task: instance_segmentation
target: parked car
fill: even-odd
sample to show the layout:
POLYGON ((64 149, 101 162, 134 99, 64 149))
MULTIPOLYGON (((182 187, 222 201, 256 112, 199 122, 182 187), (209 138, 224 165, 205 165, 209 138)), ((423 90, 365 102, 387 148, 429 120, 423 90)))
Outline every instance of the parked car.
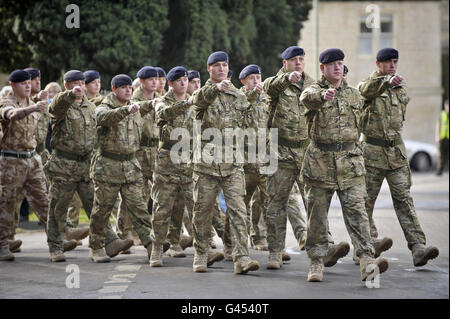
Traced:
POLYGON ((432 169, 436 168, 439 154, 438 148, 434 145, 416 141, 408 140, 404 140, 405 145, 411 169, 414 171, 429 171, 432 169))

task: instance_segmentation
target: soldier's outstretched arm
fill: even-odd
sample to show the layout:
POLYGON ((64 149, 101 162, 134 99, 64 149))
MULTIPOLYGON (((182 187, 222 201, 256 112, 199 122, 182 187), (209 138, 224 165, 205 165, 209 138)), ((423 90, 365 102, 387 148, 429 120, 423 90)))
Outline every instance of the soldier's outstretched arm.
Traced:
POLYGON ((369 77, 368 79, 361 82, 357 86, 362 96, 367 100, 372 100, 376 98, 382 94, 390 85, 389 81, 390 81, 391 76, 388 75, 386 76, 369 77))
POLYGON ((167 121, 171 121, 175 119, 179 116, 188 111, 191 105, 189 104, 188 100, 184 101, 179 101, 172 105, 165 105, 167 104, 161 102, 156 105, 156 118, 160 120, 167 121))
POLYGON ((51 114, 58 120, 65 117, 68 110, 70 106, 74 103, 76 98, 74 92, 73 94, 73 90, 68 90, 57 94, 53 99, 49 107, 49 113, 51 114))
POLYGON ((7 105, 3 107, 1 105, 0 108, 0 116, 6 120, 13 121, 19 120, 25 117, 34 112, 41 112, 46 109, 47 105, 47 101, 41 101, 31 106, 26 107, 22 108, 14 108, 13 106, 9 107, 7 105))
POLYGON ((300 101, 305 105, 305 107, 311 110, 317 110, 321 108, 326 102, 326 101, 323 96, 326 91, 327 90, 319 87, 311 86, 303 91, 300 97, 300 101))
POLYGON ((212 104, 217 97, 220 91, 216 84, 209 84, 211 85, 206 85, 193 93, 192 98, 194 106, 194 111, 202 111, 206 109, 210 104, 212 104))
POLYGON ((289 77, 291 73, 284 73, 286 74, 279 75, 272 77, 267 78, 264 82, 263 88, 266 93, 270 96, 272 97, 276 97, 288 88, 291 83, 289 79, 289 77))
POLYGON ((103 106, 101 106, 96 109, 96 113, 97 125, 104 126, 109 127, 107 126, 112 126, 116 124, 122 120, 127 116, 129 115, 128 107, 126 106, 121 107, 114 109, 108 109, 110 108, 103 106))
POLYGON ((136 102, 140 107, 139 111, 142 117, 143 116, 144 116, 150 112, 154 109, 153 104, 153 100, 148 100, 150 101, 146 101, 136 102))

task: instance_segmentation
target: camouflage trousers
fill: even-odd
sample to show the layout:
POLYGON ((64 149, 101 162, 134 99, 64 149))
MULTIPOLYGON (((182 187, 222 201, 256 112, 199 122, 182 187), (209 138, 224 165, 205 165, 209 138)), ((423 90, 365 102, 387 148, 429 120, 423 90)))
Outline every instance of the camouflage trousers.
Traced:
POLYGON ((421 227, 417 216, 412 198, 410 194, 411 182, 411 175, 409 166, 405 166, 392 170, 387 170, 366 166, 366 186, 368 197, 366 204, 366 209, 370 220, 373 220, 374 205, 382 185, 384 178, 388 183, 392 198, 395 212, 399 221, 407 242, 409 248, 416 244, 421 244, 425 245, 426 241, 425 235, 421 227))
MULTIPOLYGON (((250 235, 252 244, 255 245, 265 239, 264 232, 265 234, 265 225, 261 226, 260 222, 261 218, 264 220, 267 214, 267 206, 269 198, 267 191, 267 176, 259 173, 259 172, 253 169, 248 169, 246 165, 244 168, 245 172, 246 192, 244 199, 247 211, 247 230, 250 235), (251 204, 252 196, 258 195, 257 201, 259 202, 257 209, 253 210, 251 204)), ((256 200, 252 202, 255 203, 256 200)))
POLYGON ((194 247, 197 253, 201 255, 208 253, 208 243, 211 236, 211 228, 214 211, 210 208, 214 207, 221 190, 223 190, 226 203, 227 203, 227 216, 229 220, 229 232, 233 249, 232 253, 234 260, 241 256, 248 256, 248 235, 246 223, 246 209, 244 200, 245 192, 245 176, 243 170, 237 170, 230 175, 225 177, 214 176, 194 171, 193 176, 194 185, 193 196, 194 200, 193 219, 194 247))
POLYGON ((329 236, 328 213, 333 194, 337 192, 341 205, 345 224, 358 257, 368 256, 373 257, 374 249, 371 243, 369 220, 365 208, 365 202, 367 195, 365 185, 361 184, 342 190, 329 189, 317 187, 305 180, 305 193, 308 221, 307 238, 305 247, 309 258, 316 258, 326 256, 329 246, 329 236))
POLYGON ((193 186, 192 182, 185 182, 191 178, 179 177, 175 175, 168 176, 154 172, 154 182, 152 190, 153 208, 152 224, 153 228, 152 233, 156 243, 163 244, 168 236, 169 227, 172 223, 174 230, 171 234, 169 241, 172 244, 178 244, 180 240, 180 236, 183 217, 185 206, 189 215, 192 216, 193 202, 193 186))
MULTIPOLYGON (((113 211, 117 211, 117 215, 116 230, 118 234, 122 239, 129 238, 133 230, 133 225, 130 214, 127 207, 119 194, 119 203, 115 204, 113 211)), ((144 175, 143 177, 144 183, 143 189, 146 208, 151 196, 153 183, 153 179, 144 175)))
MULTIPOLYGON (((50 251, 57 251, 63 249, 63 242, 62 242, 67 224, 67 212, 69 205, 73 200, 75 193, 80 200, 88 216, 90 219, 93 206, 94 194, 94 187, 92 181, 69 181, 70 177, 65 178, 61 176, 57 178, 50 176, 50 180, 49 201, 50 199, 48 225, 48 240, 50 251)), ((106 243, 116 240, 118 237, 113 230, 109 220, 106 226, 106 243)))
POLYGON ((29 159, 20 159, 0 156, 0 247, 8 245, 7 240, 12 236, 12 230, 14 226, 15 214, 17 203, 22 194, 26 196, 30 206, 42 223, 47 224, 48 204, 46 182, 41 160, 40 156, 37 155, 29 159))
POLYGON ((148 211, 145 201, 144 188, 144 182, 142 177, 135 182, 119 184, 107 183, 94 180, 94 204, 90 221, 89 242, 90 249, 99 249, 105 246, 106 230, 110 215, 118 196, 119 192, 130 216, 133 228, 137 233, 143 245, 146 246, 152 242, 151 237, 151 231, 152 227, 151 220, 151 216, 148 211))
POLYGON ((285 247, 286 231, 288 213, 293 215, 289 220, 294 222, 293 228, 298 230, 300 240, 305 230, 305 223, 301 213, 299 203, 295 198, 291 198, 291 194, 296 181, 306 205, 306 202, 303 193, 303 182, 300 178, 300 170, 286 167, 279 167, 273 175, 269 176, 267 186, 269 197, 266 222, 267 228, 267 237, 268 247, 270 252, 279 252, 283 251, 285 247), (292 206, 297 206, 293 210, 292 206))
POLYGON ((75 193, 68 208, 67 215, 67 226, 75 228, 79 226, 79 221, 80 211, 83 206, 80 198, 77 193, 75 193))

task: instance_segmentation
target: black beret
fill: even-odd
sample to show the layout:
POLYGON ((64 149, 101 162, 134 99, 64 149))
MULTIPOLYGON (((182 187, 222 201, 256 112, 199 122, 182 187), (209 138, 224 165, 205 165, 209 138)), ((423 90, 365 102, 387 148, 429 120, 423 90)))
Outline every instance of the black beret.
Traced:
POLYGON ((195 78, 199 78, 200 80, 200 73, 198 71, 194 70, 189 70, 188 73, 188 80, 190 81, 195 78))
POLYGON ((175 66, 177 67, 174 67, 168 72, 167 76, 167 80, 172 82, 184 76, 188 76, 186 68, 185 68, 182 66, 175 66))
POLYGON ((27 68, 23 70, 27 72, 30 74, 31 78, 31 80, 32 80, 37 77, 38 77, 42 76, 40 74, 40 70, 39 70, 35 68, 27 68))
POLYGON ((283 60, 287 60, 293 57, 298 56, 304 56, 305 54, 304 50, 301 48, 297 46, 291 46, 287 48, 286 48, 282 54, 282 58, 283 60))
POLYGON ((243 79, 252 74, 261 74, 261 70, 259 66, 254 64, 250 64, 252 65, 248 65, 240 72, 239 77, 240 80, 243 79))
POLYGON ((346 74, 348 73, 348 69, 346 65, 344 65, 344 69, 343 73, 346 74))
POLYGON ((124 74, 121 74, 114 76, 111 81, 111 86, 117 88, 126 85, 132 85, 132 80, 128 75, 124 74))
POLYGON ((8 78, 9 83, 10 82, 17 83, 26 81, 31 79, 31 76, 27 71, 23 70, 13 70, 15 71, 11 72, 8 78))
POLYGON ((85 80, 84 73, 78 70, 72 70, 65 73, 64 77, 64 81, 67 82, 75 81, 80 80, 85 80))
POLYGON ((319 59, 320 63, 324 64, 329 63, 340 60, 343 60, 345 56, 343 51, 337 48, 332 48, 324 51, 320 54, 319 59))
POLYGON ((228 54, 222 51, 218 51, 213 53, 208 57, 207 64, 207 65, 211 65, 217 62, 228 62, 229 61, 228 54))
POLYGON ((399 53, 396 49, 390 48, 384 48, 380 50, 379 50, 376 57, 379 62, 387 61, 391 59, 398 59, 399 55, 399 53))
POLYGON ((94 70, 89 70, 84 72, 85 79, 85 83, 87 84, 91 82, 96 79, 100 79, 100 73, 94 70))
POLYGON ((140 69, 137 73, 137 77, 141 79, 145 79, 154 77, 158 77, 158 73, 156 69, 156 68, 149 66, 144 66, 144 67, 140 69))
POLYGON ((232 69, 231 71, 230 69, 227 74, 227 78, 231 78, 233 73, 232 69))
POLYGON ((155 67, 156 71, 157 71, 158 77, 166 77, 166 72, 160 67, 155 67))

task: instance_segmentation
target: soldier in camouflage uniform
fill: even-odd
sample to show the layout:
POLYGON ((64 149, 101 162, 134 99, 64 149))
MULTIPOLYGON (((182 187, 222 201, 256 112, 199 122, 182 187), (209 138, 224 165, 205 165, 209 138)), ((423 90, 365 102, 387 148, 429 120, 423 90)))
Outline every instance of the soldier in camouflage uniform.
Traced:
MULTIPOLYGON (((192 100, 187 100, 188 95, 186 94, 188 85, 187 70, 180 65, 171 69, 167 75, 170 90, 156 106, 156 117, 160 132, 160 139, 154 177, 153 193, 154 207, 152 223, 155 240, 150 262, 151 266, 162 266, 162 248, 167 236, 170 222, 176 220, 180 227, 185 206, 188 211, 188 215, 192 216, 193 201, 192 186, 192 169, 189 164, 191 155, 190 151, 191 139, 186 141, 188 151, 183 154, 187 157, 183 161, 182 154, 172 147, 177 143, 170 137, 173 130, 179 128, 185 128, 191 135, 192 129, 192 100), (173 162, 177 159, 172 156, 180 156, 181 163, 173 162)), ((186 256, 178 243, 180 239, 180 230, 174 233, 179 235, 171 242, 170 255, 178 257, 186 256)), ((214 252, 208 252, 208 265, 212 265, 216 261, 221 261, 224 257, 222 253, 214 252)))
POLYGON ((35 132, 40 115, 47 107, 47 101, 41 101, 36 104, 30 99, 31 89, 30 77, 29 73, 23 70, 15 70, 10 74, 8 79, 13 91, 8 97, 0 102, 0 119, 3 135, 0 141, 0 261, 9 260, 14 260, 14 255, 10 252, 8 240, 11 235, 14 222, 15 211, 19 195, 25 193, 32 208, 42 223, 46 224, 47 218, 48 203, 46 185, 41 159, 35 150, 36 146, 35 132))
MULTIPOLYGON (((140 164, 142 173, 144 180, 144 184, 145 204, 151 200, 153 177, 153 173, 155 166, 156 151, 158 143, 158 135, 159 133, 155 118, 155 112, 153 107, 149 112, 142 116, 143 120, 143 129, 140 141, 140 148, 136 153, 136 157, 140 164)), ((159 80, 156 68, 149 66, 145 66, 138 71, 137 75, 141 85, 133 93, 132 102, 138 102, 151 101, 157 97, 158 80, 159 80)), ((129 211, 123 201, 121 200, 118 216, 117 227, 119 231, 119 235, 123 238, 132 238, 132 233, 133 229, 129 211)))
MULTIPOLYGON (((235 147, 225 143, 225 147, 215 139, 208 143, 208 136, 198 145, 199 139, 196 135, 194 142, 197 146, 204 146, 202 153, 194 146, 194 171, 193 175, 194 185, 194 209, 193 217, 194 245, 195 251, 193 268, 194 272, 207 272, 208 243, 211 234, 212 208, 216 201, 221 189, 223 189, 230 223, 230 233, 232 238, 233 248, 234 272, 240 275, 259 268, 259 263, 251 259, 248 252, 248 234, 246 224, 246 209, 244 200, 245 192, 245 177, 242 164, 237 161, 235 155, 235 147), (233 154, 232 160, 225 160, 225 154, 233 154)), ((228 56, 225 52, 219 51, 210 55, 207 62, 207 67, 210 77, 204 86, 193 94, 193 98, 195 119, 201 121, 202 133, 206 130, 220 134, 220 140, 226 136, 226 130, 234 131, 242 126, 243 114, 249 106, 246 96, 232 85, 227 79, 228 67, 228 56)))
POLYGON ((363 130, 365 143, 364 156, 367 173, 366 178, 366 185, 368 196, 366 207, 369 219, 372 220, 374 205, 384 179, 387 180, 393 200, 394 208, 408 244, 408 248, 412 251, 414 266, 424 266, 429 259, 437 258, 439 251, 437 247, 425 247, 426 241, 425 235, 422 230, 414 208, 413 200, 410 194, 411 182, 411 175, 406 151, 401 135, 407 105, 410 99, 407 94, 406 87, 402 76, 396 74, 398 63, 398 51, 391 48, 386 48, 379 51, 377 55, 377 63, 378 70, 372 73, 372 75, 358 85, 360 92, 364 99, 366 107, 363 122, 363 130))
MULTIPOLYGON (((129 76, 122 74, 114 77, 111 82, 112 92, 104 98, 103 102, 96 110, 98 141, 98 148, 93 158, 89 174, 94 181, 94 205, 90 222, 89 241, 91 259, 95 262, 109 262, 110 259, 104 249, 107 238, 107 227, 110 215, 119 192, 129 215, 134 228, 150 257, 152 248, 151 231, 151 216, 147 209, 144 192, 144 182, 140 164, 136 157, 136 153, 141 145, 141 138, 143 127, 143 117, 153 109, 152 101, 131 104, 132 92, 132 81, 129 76)), ((128 249, 130 245, 124 249, 128 249)))
POLYGON ((307 281, 322 281, 323 277, 324 258, 329 253, 328 230, 328 211, 333 194, 337 191, 341 204, 345 223, 353 244, 361 261, 360 269, 363 282, 378 267, 380 274, 388 269, 388 262, 386 258, 374 259, 374 249, 371 242, 368 217, 365 208, 366 191, 365 186, 365 173, 364 162, 359 144, 362 104, 362 100, 358 90, 349 86, 343 76, 343 65, 344 53, 339 49, 328 49, 320 54, 320 68, 323 74, 322 78, 304 91, 301 95, 300 100, 308 110, 308 125, 309 135, 312 141, 306 151, 302 171, 305 183, 305 192, 308 222, 306 250, 311 263, 307 281))
POLYGON ((159 97, 163 97, 167 92, 165 89, 166 83, 166 72, 160 67, 155 67, 156 71, 157 71, 158 83, 157 90, 157 94, 159 97))
POLYGON ((264 88, 269 98, 269 128, 278 128, 278 170, 268 178, 268 185, 269 201, 266 220, 267 228, 267 237, 269 252, 268 269, 279 269, 282 265, 282 254, 285 244, 287 217, 286 210, 288 200, 295 181, 303 191, 303 182, 300 176, 300 172, 305 150, 309 143, 308 133, 306 127, 306 109, 300 102, 300 95, 302 91, 313 83, 313 79, 304 72, 304 57, 305 53, 303 49, 295 46, 290 46, 282 54, 283 66, 276 76, 265 79, 264 88))

